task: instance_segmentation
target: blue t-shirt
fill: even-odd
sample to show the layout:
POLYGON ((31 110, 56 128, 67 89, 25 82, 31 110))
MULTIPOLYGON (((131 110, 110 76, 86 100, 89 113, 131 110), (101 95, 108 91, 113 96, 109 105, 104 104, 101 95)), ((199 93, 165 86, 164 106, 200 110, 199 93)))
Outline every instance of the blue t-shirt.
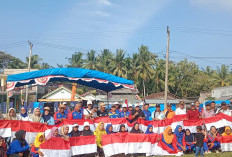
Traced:
POLYGON ((145 116, 145 120, 149 120, 149 117, 151 117, 151 112, 148 110, 143 110, 143 112, 145 116))
POLYGON ((72 112, 72 118, 75 119, 82 119, 83 117, 83 112, 80 110, 79 112, 75 111, 72 112))
POLYGON ((120 119, 121 118, 124 118, 126 115, 128 117, 130 114, 130 112, 126 111, 126 113, 123 111, 122 110, 119 114, 120 119))
POLYGON ((66 113, 62 114, 60 112, 56 114, 57 119, 66 118, 67 118, 67 114, 66 113))
POLYGON ((110 113, 108 114, 110 118, 119 118, 119 113, 118 115, 116 111, 114 115, 112 112, 108 112, 110 113))

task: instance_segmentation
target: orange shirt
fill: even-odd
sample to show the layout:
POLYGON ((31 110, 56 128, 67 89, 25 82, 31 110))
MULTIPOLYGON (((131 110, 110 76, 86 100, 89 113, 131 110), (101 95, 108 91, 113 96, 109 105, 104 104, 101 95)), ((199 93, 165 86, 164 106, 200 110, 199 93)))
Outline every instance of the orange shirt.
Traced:
POLYGON ((164 111, 166 118, 171 119, 172 119, 175 114, 175 111, 172 110, 167 113, 167 117, 166 115, 167 109, 164 110, 164 111))

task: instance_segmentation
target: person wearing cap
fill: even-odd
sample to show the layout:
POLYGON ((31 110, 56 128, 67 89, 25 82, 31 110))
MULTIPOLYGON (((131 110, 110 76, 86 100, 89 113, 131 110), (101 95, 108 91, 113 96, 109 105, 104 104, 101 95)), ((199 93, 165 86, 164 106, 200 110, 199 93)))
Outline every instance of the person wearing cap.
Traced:
POLYGON ((179 106, 175 111, 175 115, 182 115, 186 114, 186 110, 185 105, 183 101, 182 100, 179 104, 179 106))
POLYGON ((211 104, 211 108, 214 112, 216 114, 217 113, 217 109, 215 101, 212 101, 211 104))
POLYGON ((203 111, 203 107, 200 107, 200 103, 197 99, 197 101, 195 101, 195 106, 197 110, 198 110, 201 115, 203 111))
POLYGON ((68 116, 69 113, 71 113, 70 108, 69 110, 67 102, 63 102, 63 104, 65 108, 65 112, 68 116))
POLYGON ((105 108, 106 108, 106 105, 102 102, 99 103, 100 107, 100 108, 97 112, 97 116, 101 117, 108 116, 108 113, 105 108))
POLYGON ((60 104, 59 107, 59 111, 54 114, 55 125, 56 124, 58 124, 63 121, 63 120, 68 118, 68 114, 65 113, 65 106, 62 104, 60 104))
POLYGON ((228 110, 226 102, 222 102, 221 105, 221 109, 218 110, 218 113, 222 113, 227 115, 230 116, 231 116, 231 112, 232 111, 228 110))
POLYGON ((130 114, 131 113, 127 111, 127 104, 123 103, 125 104, 122 104, 123 109, 122 110, 119 114, 119 117, 122 118, 128 118, 130 114))
POLYGON ((85 117, 85 119, 92 119, 96 117, 97 117, 96 111, 93 109, 92 108, 92 101, 88 100, 90 101, 87 101, 87 108, 83 110, 85 111, 83 112, 85 117))
POLYGON ((145 119, 145 115, 144 114, 140 108, 139 103, 136 103, 135 105, 135 109, 132 110, 132 118, 130 122, 133 122, 137 120, 138 118, 145 119))
POLYGON ((42 113, 42 117, 43 119, 45 124, 48 125, 55 125, 54 118, 51 116, 50 112, 50 108, 49 107, 45 107, 44 110, 43 115, 42 113))
POLYGON ((119 102, 115 102, 114 104, 116 107, 116 113, 119 114, 120 114, 121 110, 120 111, 120 106, 119 102))
POLYGON ((81 109, 81 105, 80 104, 76 104, 76 105, 73 112, 70 114, 69 119, 83 119, 84 115, 82 110, 81 109))
POLYGON ((152 120, 163 120, 164 118, 164 114, 162 110, 161 112, 160 105, 161 104, 157 104, 156 106, 156 110, 152 113, 151 118, 152 116, 152 120))
POLYGON ((83 132, 79 131, 79 125, 78 124, 74 124, 72 130, 69 134, 70 137, 77 137, 82 135, 82 133, 83 132))
POLYGON ((148 121, 151 116, 151 112, 147 109, 149 109, 149 104, 145 103, 147 104, 144 104, 143 111, 145 117, 145 121, 146 119, 148 121))
POLYGON ((165 118, 170 119, 172 119, 175 114, 175 111, 172 110, 172 105, 168 103, 167 106, 167 107, 164 111, 165 118))
POLYGON ((212 104, 208 103, 206 105, 206 110, 203 110, 202 114, 202 118, 208 118, 216 116, 215 115, 214 111, 211 109, 211 105, 212 104))
POLYGON ((108 113, 110 119, 111 118, 119 118, 119 114, 117 114, 116 110, 116 106, 114 104, 111 108, 111 112, 108 113))
POLYGON ((89 122, 85 121, 87 122, 84 122, 82 134, 82 136, 89 136, 93 135, 93 131, 90 129, 90 125, 89 122))
POLYGON ((188 111, 186 115, 186 118, 183 120, 195 120, 201 118, 201 116, 199 110, 196 108, 195 103, 192 103, 191 105, 191 109, 189 110, 188 111))

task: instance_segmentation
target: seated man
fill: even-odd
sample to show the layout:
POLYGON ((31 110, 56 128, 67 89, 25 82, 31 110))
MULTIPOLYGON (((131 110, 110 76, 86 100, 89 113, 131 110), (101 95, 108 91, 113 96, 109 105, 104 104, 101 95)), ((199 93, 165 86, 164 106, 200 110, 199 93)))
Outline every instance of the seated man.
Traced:
POLYGON ((59 107, 59 111, 54 114, 55 125, 56 124, 57 124, 63 121, 63 120, 68 118, 68 114, 65 113, 65 106, 62 104, 60 104, 59 107))
POLYGON ((120 113, 119 116, 121 118, 128 118, 130 114, 131 113, 127 111, 127 104, 123 103, 125 104, 122 105, 123 109, 120 113))
POLYGON ((82 110, 81 109, 81 105, 79 104, 77 104, 74 109, 74 110, 71 114, 70 116, 69 114, 69 119, 83 119, 84 115, 82 110))
POLYGON ((111 112, 109 112, 109 117, 112 118, 119 118, 119 114, 117 114, 116 110, 116 106, 114 104, 111 108, 111 112))

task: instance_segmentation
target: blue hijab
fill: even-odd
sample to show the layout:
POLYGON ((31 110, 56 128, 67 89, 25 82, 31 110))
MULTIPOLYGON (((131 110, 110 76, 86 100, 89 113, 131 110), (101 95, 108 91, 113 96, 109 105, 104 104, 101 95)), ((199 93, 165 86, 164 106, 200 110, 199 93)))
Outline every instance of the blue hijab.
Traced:
POLYGON ((110 133, 109 128, 113 126, 110 124, 108 124, 106 128, 107 135, 108 134, 114 133, 112 130, 110 133))
POLYGON ((145 133, 146 134, 153 134, 154 132, 153 131, 151 132, 150 133, 149 129, 154 126, 150 125, 148 125, 147 129, 145 133))
POLYGON ((25 118, 25 117, 29 116, 28 115, 26 107, 22 106, 21 105, 20 111, 20 115, 25 118), (26 111, 23 115, 21 112, 21 110, 23 107, 26 111))
POLYGON ((184 137, 184 132, 182 131, 180 132, 178 131, 179 127, 183 127, 179 125, 177 125, 175 129, 174 134, 176 135, 178 143, 182 143, 183 135, 184 137))

